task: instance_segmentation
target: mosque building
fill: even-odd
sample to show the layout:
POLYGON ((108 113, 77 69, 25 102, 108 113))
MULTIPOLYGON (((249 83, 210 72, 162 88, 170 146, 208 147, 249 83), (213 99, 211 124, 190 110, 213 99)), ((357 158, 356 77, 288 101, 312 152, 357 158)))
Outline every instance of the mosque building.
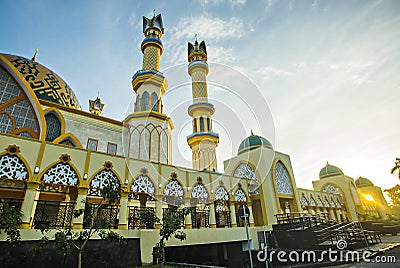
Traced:
POLYGON ((244 204, 250 209, 250 233, 254 249, 261 248, 256 238, 259 231, 272 230, 272 226, 279 221, 277 215, 292 213, 304 213, 310 215, 324 214, 336 222, 359 221, 361 216, 367 214, 386 218, 387 205, 380 188, 365 178, 354 179, 344 174, 341 169, 328 163, 320 171, 318 180, 313 181, 313 189, 297 188, 290 156, 276 150, 266 138, 252 133, 240 143, 237 154, 224 161, 224 167, 217 167, 217 154, 219 135, 213 131, 213 116, 215 108, 208 98, 207 75, 210 71, 207 62, 207 50, 205 41, 188 43, 188 73, 191 78, 193 103, 188 107, 188 114, 192 119, 193 131, 185 141, 192 150, 192 168, 174 167, 172 159, 172 132, 174 128, 173 119, 164 113, 163 96, 168 89, 167 78, 160 71, 160 62, 164 49, 162 41, 164 30, 161 14, 149 18, 143 17, 142 66, 132 77, 132 87, 136 98, 132 112, 121 120, 104 117, 101 113, 106 106, 99 97, 89 101, 89 111, 82 110, 80 103, 71 87, 58 74, 41 64, 36 54, 32 59, 17 55, 0 54, 0 204, 7 203, 14 204, 22 213, 23 240, 37 239, 39 234, 35 230, 39 224, 46 224, 50 228, 70 228, 78 230, 87 227, 84 214, 77 218, 72 217, 73 210, 85 209, 84 200, 93 201, 98 199, 105 180, 113 181, 121 186, 121 196, 115 205, 103 210, 102 215, 115 222, 114 229, 130 239, 138 239, 140 247, 141 261, 149 264, 152 260, 152 248, 158 240, 159 223, 150 231, 139 228, 137 212, 144 207, 153 208, 157 216, 162 220, 164 209, 171 205, 191 207, 193 211, 183 220, 187 239, 181 242, 173 239, 167 242, 167 247, 202 245, 241 245, 246 239, 243 220, 238 215, 238 207, 244 204))

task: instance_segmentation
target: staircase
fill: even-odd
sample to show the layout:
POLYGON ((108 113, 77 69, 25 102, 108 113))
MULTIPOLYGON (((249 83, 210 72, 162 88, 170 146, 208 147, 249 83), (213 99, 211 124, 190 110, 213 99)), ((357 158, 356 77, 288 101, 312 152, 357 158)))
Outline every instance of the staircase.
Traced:
POLYGON ((318 250, 330 248, 337 249, 336 245, 339 240, 344 240, 347 244, 346 249, 355 249, 368 246, 372 244, 381 243, 380 236, 380 232, 364 230, 359 222, 349 222, 339 223, 330 219, 329 218, 327 213, 321 213, 314 215, 310 215, 302 213, 287 213, 275 215, 277 219, 277 224, 273 226, 273 235, 280 249, 311 249, 318 250))

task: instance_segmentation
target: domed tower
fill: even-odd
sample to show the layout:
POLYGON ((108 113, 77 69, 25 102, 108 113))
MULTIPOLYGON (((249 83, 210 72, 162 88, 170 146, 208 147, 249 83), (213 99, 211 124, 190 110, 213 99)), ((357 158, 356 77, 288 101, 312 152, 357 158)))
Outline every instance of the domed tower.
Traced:
POLYGON ((160 72, 160 58, 163 52, 163 46, 161 39, 164 32, 163 24, 161 14, 155 15, 151 18, 143 17, 143 32, 145 37, 141 44, 141 50, 143 54, 142 69, 137 71, 132 78, 132 87, 136 94, 136 101, 134 105, 134 110, 124 121, 126 143, 128 147, 126 151, 129 157, 150 161, 171 164, 172 160, 171 132, 173 128, 172 119, 163 113, 162 97, 165 93, 167 89, 167 83, 163 73, 160 72))
POLYGON ((217 170, 216 148, 218 145, 219 139, 219 135, 213 132, 212 125, 212 116, 215 111, 214 106, 208 102, 208 89, 206 77, 209 71, 207 60, 207 54, 205 42, 203 41, 199 44, 197 40, 193 44, 188 42, 188 59, 189 63, 188 68, 188 72, 192 80, 192 92, 193 104, 188 107, 188 113, 193 119, 193 133, 187 137, 188 144, 192 150, 192 158, 193 168, 199 170, 217 170))

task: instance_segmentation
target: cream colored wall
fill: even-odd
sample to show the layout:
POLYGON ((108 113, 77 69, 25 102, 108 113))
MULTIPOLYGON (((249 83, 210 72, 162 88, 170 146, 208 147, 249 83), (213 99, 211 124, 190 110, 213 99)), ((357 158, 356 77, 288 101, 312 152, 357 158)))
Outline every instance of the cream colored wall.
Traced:
MULTIPOLYGON (((58 110, 64 118, 65 122, 65 133, 71 133, 76 136, 84 148, 88 147, 87 146, 88 138, 90 138, 98 140, 98 146, 97 151, 103 152, 107 152, 108 141, 109 142, 117 144, 117 155, 123 155, 122 142, 122 126, 111 123, 104 120, 100 120, 95 118, 84 116, 84 115, 63 110, 58 110)), ((50 107, 42 105, 42 110, 44 110, 50 107)))
POLYGON ((336 186, 342 190, 345 204, 348 214, 350 221, 358 221, 357 213, 363 213, 362 208, 356 205, 354 198, 351 191, 351 184, 354 184, 354 179, 345 175, 337 175, 335 176, 325 177, 325 178, 312 182, 313 186, 316 191, 321 191, 328 184, 332 184, 336 186))

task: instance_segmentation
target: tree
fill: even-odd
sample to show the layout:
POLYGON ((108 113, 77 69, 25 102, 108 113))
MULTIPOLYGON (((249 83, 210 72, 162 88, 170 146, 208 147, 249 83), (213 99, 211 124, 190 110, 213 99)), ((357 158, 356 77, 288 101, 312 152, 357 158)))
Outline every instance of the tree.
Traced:
POLYGON ((398 172, 398 177, 400 180, 400 158, 396 158, 395 165, 391 170, 391 172, 390 170, 391 174, 394 174, 397 170, 398 172))
POLYGON ((0 214, 0 230, 4 229, 6 233, 6 239, 10 244, 14 245, 18 243, 21 239, 20 231, 19 231, 18 227, 21 225, 22 221, 22 213, 17 209, 13 206, 10 205, 6 203, 3 203, 2 206, 2 210, 0 214))
MULTIPOLYGON (((93 208, 86 217, 88 229, 86 230, 72 233, 70 229, 66 230, 60 230, 55 233, 54 238, 56 248, 64 254, 64 266, 65 264, 65 260, 67 255, 72 248, 76 249, 78 252, 78 260, 77 267, 81 268, 82 264, 82 254, 84 251, 90 238, 97 233, 101 239, 111 242, 117 242, 121 243, 124 242, 124 238, 111 230, 104 231, 105 228, 110 228, 114 223, 108 222, 100 217, 98 213, 102 206, 113 203, 120 198, 120 185, 110 180, 106 180, 104 186, 101 190, 101 199, 97 202, 91 204, 93 208)), ((42 229, 43 236, 38 243, 34 245, 31 249, 32 254, 34 255, 38 254, 41 250, 50 240, 48 236, 49 232, 45 233, 46 230, 42 229)), ((84 210, 74 210, 74 218, 81 216, 84 212, 84 210)), ((87 199, 84 204, 89 205, 87 199)))
POLYGON ((164 267, 165 263, 165 242, 172 236, 181 241, 186 240, 186 234, 180 230, 183 224, 184 218, 191 211, 187 208, 179 209, 175 206, 169 207, 164 215, 162 225, 160 232, 160 240, 153 249, 153 255, 157 260, 161 260, 161 267, 164 267))
POLYGON ((390 206, 391 212, 391 214, 387 216, 390 218, 387 220, 393 224, 399 224, 400 222, 400 184, 397 184, 397 185, 389 189, 386 189, 385 192, 387 192, 391 200, 392 205, 390 206))

